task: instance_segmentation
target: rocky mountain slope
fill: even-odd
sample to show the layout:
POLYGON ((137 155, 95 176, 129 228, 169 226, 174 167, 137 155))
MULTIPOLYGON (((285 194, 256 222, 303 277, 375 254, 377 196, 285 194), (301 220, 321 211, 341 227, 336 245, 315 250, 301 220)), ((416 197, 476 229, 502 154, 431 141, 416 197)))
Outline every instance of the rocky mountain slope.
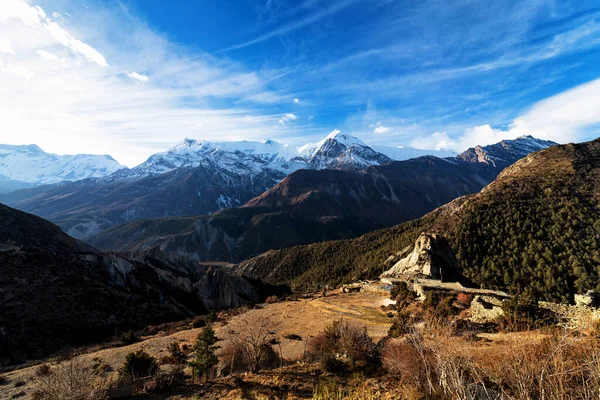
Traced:
POLYGON ((274 284, 286 284, 298 291, 318 288, 326 284, 337 284, 362 278, 375 278, 398 262, 400 258, 397 253, 414 243, 423 232, 438 233, 448 238, 451 248, 456 255, 460 272, 474 282, 488 288, 507 290, 512 293, 523 293, 538 299, 567 302, 572 300, 573 294, 600 289, 600 244, 598 240, 600 229, 600 139, 587 143, 556 146, 533 153, 504 170, 495 181, 484 188, 480 193, 459 198, 419 219, 390 228, 369 233, 356 239, 325 242, 268 252, 241 264, 238 270, 240 274, 274 284))
POLYGON ((318 169, 331 168, 343 170, 354 170, 391 161, 388 157, 371 149, 358 139, 335 130, 320 143, 303 146, 297 149, 271 141, 263 143, 250 141, 214 143, 188 139, 166 152, 153 155, 146 162, 132 169, 123 169, 107 177, 33 188, 14 192, 0 197, 0 201, 19 209, 30 212, 55 222, 69 234, 80 239, 86 239, 116 224, 143 218, 210 214, 221 209, 239 206, 274 186, 291 172, 306 168, 318 169))
POLYGON ((106 155, 58 155, 46 153, 36 145, 21 146, 5 145, 0 144, 0 192, 6 192, 27 187, 67 181, 75 181, 90 178, 103 177, 123 168, 120 164, 111 157, 106 155))
POLYGON ((117 332, 198 315, 212 309, 234 306, 260 300, 257 291, 243 278, 231 276, 225 268, 198 264, 185 260, 161 258, 148 255, 102 253, 64 234, 60 228, 40 218, 0 205, 0 333, 0 362, 8 362, 43 356, 66 345, 78 345, 112 337, 117 332))
MULTIPOLYGON (((101 248, 118 250, 150 251, 157 248, 169 254, 173 253, 200 260, 240 261, 268 250, 321 241, 355 237, 368 231, 389 226, 420 217, 437 207, 465 194, 476 192, 493 180, 510 161, 501 159, 501 154, 493 151, 498 147, 493 145, 488 156, 482 160, 465 157, 442 159, 431 156, 370 167, 363 171, 303 170, 291 174, 272 189, 253 199, 242 207, 225 210, 210 216, 186 218, 171 218, 135 221, 112 228, 90 239, 90 243, 101 248)), ((522 151, 522 156, 527 155, 531 142, 543 147, 549 143, 531 138, 523 138, 513 141, 506 141, 499 146, 513 154, 522 151)), ((488 147, 480 149, 485 153, 488 147)))

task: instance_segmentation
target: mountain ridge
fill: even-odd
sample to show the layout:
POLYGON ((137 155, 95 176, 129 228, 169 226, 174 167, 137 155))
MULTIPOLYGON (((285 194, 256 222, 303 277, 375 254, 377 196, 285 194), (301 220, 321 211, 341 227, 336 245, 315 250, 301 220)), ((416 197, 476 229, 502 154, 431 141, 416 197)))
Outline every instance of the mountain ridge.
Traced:
POLYGON ((108 155, 91 155, 87 154, 67 155, 58 155, 44 152, 38 145, 6 145, 0 144, 0 175, 6 179, 0 180, 0 191, 9 191, 16 187, 17 189, 27 185, 34 186, 69 181, 75 181, 88 178, 95 178, 107 176, 123 168, 118 162, 108 155))
MULTIPOLYGON (((273 188, 250 200, 242 207, 229 209, 207 216, 136 221, 114 227, 90 239, 90 243, 104 249, 146 251, 154 248, 204 261, 223 261, 234 262, 268 250, 320 241, 355 237, 368 231, 378 229, 420 217, 439 206, 463 195, 476 192, 492 181, 509 162, 496 157, 494 163, 472 159, 443 159, 431 156, 426 156, 415 159, 393 162, 359 171, 315 170, 300 170, 289 175, 273 188)), ((518 148, 521 141, 506 143, 513 148, 518 148)), ((521 156, 527 155, 525 149, 521 156)))
POLYGON ((369 233, 354 239, 333 241, 270 251, 239 264, 237 273, 275 285, 287 285, 296 291, 315 290, 327 284, 335 285, 360 279, 374 279, 398 261, 398 253, 416 240, 423 232, 440 234, 447 237, 464 276, 483 287, 524 295, 528 298, 572 304, 574 294, 600 289, 599 280, 600 243, 597 239, 600 229, 600 138, 590 142, 555 146, 532 153, 508 167, 493 181, 478 193, 461 197, 416 220, 369 233))

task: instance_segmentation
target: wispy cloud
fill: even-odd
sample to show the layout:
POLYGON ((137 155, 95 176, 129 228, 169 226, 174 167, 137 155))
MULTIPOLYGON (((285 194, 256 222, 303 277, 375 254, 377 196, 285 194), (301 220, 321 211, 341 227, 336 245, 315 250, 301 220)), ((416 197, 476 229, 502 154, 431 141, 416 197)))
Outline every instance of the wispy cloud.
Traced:
POLYGON ((146 82, 149 80, 148 76, 134 72, 128 72, 127 75, 129 78, 142 82, 146 82))
POLYGON ((354 3, 355 3, 359 0, 338 0, 312 13, 305 17, 282 25, 271 30, 248 41, 220 50, 219 52, 225 52, 250 46, 299 29, 315 23, 323 19, 324 18, 337 13, 354 3))
POLYGON ((280 125, 287 125, 294 122, 298 120, 298 118, 295 114, 289 113, 285 113, 287 114, 282 115, 278 122, 279 122, 280 125))
POLYGON ((81 39, 62 25, 60 16, 48 16, 42 8, 28 4, 23 0, 3 0, 0 12, 0 86, 7 95, 0 96, 0 142, 17 144, 36 143, 45 150, 62 154, 87 152, 111 154, 122 163, 132 166, 142 161, 154 152, 163 150, 192 134, 208 140, 223 140, 279 138, 290 134, 290 127, 279 124, 282 119, 288 124, 298 118, 294 114, 285 115, 267 110, 289 100, 289 94, 280 94, 268 87, 269 79, 281 73, 264 70, 254 72, 230 60, 219 59, 203 53, 190 53, 149 29, 143 22, 116 10, 91 10, 88 16, 77 14, 81 20, 70 20, 70 25, 78 26, 80 35, 92 24, 94 31, 87 35, 96 39, 94 45, 81 39), (108 38, 117 36, 120 40, 116 43, 108 38))

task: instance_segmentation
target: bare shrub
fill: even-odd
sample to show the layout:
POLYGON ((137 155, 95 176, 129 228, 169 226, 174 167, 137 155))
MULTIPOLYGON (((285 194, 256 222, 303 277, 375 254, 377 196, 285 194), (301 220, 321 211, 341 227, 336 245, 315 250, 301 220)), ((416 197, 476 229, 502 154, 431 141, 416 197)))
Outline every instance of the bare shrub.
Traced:
POLYGON ((315 387, 313 391, 313 400, 337 400, 341 399, 352 400, 371 400, 386 399, 390 397, 368 386, 363 382, 352 386, 340 385, 333 381, 327 382, 320 382, 315 387))
POLYGON ((579 399, 597 399, 600 395, 600 345, 594 340, 573 338, 570 334, 566 333, 561 337, 548 338, 536 343, 526 343, 512 342, 499 351, 492 355, 490 359, 481 361, 490 380, 497 382, 506 396, 513 399, 532 399, 543 398, 548 400, 579 399))
POLYGON ((41 400, 98 400, 107 398, 107 383, 103 380, 98 378, 91 367, 82 363, 78 358, 74 358, 52 370, 51 373, 46 374, 39 377, 39 387, 41 388, 34 393, 34 398, 41 400))
POLYGON ((141 337, 136 333, 130 330, 130 331, 124 333, 119 336, 119 340, 125 345, 129 345, 140 342, 141 341, 141 337))
POLYGON ((424 381, 425 373, 422 363, 418 362, 420 356, 414 347, 405 341, 401 342, 388 341, 385 345, 382 352, 382 362, 383 366, 388 373, 400 377, 404 384, 417 386, 420 382, 424 381))
POLYGON ((380 364, 380 358, 379 349, 367 333, 366 326, 341 319, 333 322, 330 326, 326 327, 323 333, 312 339, 309 343, 309 351, 316 360, 320 361, 321 365, 325 370, 333 372, 343 369, 346 360, 349 362, 351 368, 357 368, 373 370, 377 368, 380 364))
POLYGON ((270 343, 276 336, 277 325, 267 318, 263 317, 243 315, 232 321, 227 327, 224 349, 221 353, 223 357, 231 356, 231 359, 225 361, 230 363, 230 369, 236 368, 235 363, 240 363, 248 368, 253 372, 257 372, 262 368, 269 368, 272 364, 272 357, 275 353, 270 343))
POLYGON ((38 366, 35 371, 36 376, 45 376, 50 374, 51 372, 51 370, 50 365, 46 364, 42 364, 38 366))
POLYGON ((473 299, 473 295, 472 294, 464 293, 459 293, 456 297, 456 303, 461 306, 466 308, 470 306, 473 299))

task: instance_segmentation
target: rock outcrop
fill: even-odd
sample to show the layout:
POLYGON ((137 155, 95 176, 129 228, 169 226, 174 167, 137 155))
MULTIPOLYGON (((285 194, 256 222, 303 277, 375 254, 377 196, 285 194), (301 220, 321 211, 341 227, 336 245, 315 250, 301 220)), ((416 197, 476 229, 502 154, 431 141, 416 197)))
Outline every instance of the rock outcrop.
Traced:
POLYGON ((438 280, 445 282, 457 282, 462 279, 458 270, 458 264, 447 240, 440 235, 434 234, 422 233, 417 240, 414 245, 405 249, 400 253, 406 256, 399 261, 390 269, 382 274, 380 278, 399 278, 403 279, 426 278, 438 280))

